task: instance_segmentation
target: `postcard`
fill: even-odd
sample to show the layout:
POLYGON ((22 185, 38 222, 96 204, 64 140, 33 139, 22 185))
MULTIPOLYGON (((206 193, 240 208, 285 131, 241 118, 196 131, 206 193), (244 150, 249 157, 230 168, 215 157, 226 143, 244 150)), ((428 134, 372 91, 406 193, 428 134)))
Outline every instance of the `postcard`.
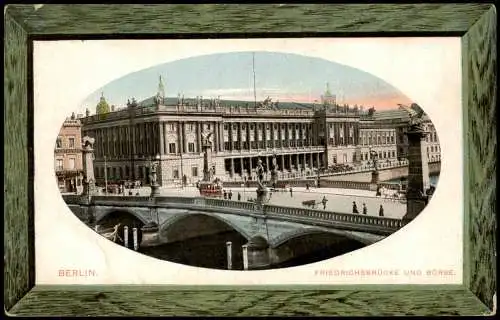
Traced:
POLYGON ((266 285, 441 284, 461 284, 463 268, 463 164, 460 38, 421 38, 172 39, 145 40, 34 41, 35 248, 37 284, 266 285))

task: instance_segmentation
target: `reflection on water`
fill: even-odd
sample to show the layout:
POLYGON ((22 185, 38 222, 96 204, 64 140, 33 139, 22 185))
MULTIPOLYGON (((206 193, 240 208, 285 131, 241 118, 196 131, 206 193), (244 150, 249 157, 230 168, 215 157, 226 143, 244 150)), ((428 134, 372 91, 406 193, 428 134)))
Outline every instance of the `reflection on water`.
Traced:
MULTIPOLYGON (((235 231, 228 231, 217 234, 198 237, 186 240, 153 247, 139 249, 139 252, 155 258, 186 265, 216 269, 227 269, 227 262, 226 241, 232 241, 232 270, 243 270, 242 245, 246 244, 247 240, 235 231)), ((314 244, 306 238, 304 243, 289 243, 292 247, 312 245, 307 248, 307 253, 298 256, 278 264, 272 265, 268 269, 282 268, 302 265, 320 261, 338 256, 361 248, 365 246, 359 242, 343 239, 335 242, 331 241, 325 241, 325 244, 314 244)))

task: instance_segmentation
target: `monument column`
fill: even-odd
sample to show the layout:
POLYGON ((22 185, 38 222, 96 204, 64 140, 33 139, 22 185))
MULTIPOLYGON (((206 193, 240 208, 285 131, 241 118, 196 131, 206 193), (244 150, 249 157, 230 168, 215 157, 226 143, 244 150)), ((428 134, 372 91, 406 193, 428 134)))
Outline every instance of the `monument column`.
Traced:
POLYGON ((83 141, 82 152, 83 157, 82 158, 83 162, 84 176, 84 187, 83 194, 90 196, 95 190, 95 181, 93 159, 93 153, 94 151, 93 146, 95 139, 86 136, 82 139, 83 141))
POLYGON ((403 219, 406 223, 412 220, 424 209, 427 204, 428 199, 426 192, 430 185, 429 178, 429 172, 427 156, 427 148, 425 139, 428 133, 423 130, 420 126, 416 125, 411 127, 406 134, 408 138, 408 152, 407 156, 408 162, 408 182, 406 198, 407 196, 407 212, 403 219))

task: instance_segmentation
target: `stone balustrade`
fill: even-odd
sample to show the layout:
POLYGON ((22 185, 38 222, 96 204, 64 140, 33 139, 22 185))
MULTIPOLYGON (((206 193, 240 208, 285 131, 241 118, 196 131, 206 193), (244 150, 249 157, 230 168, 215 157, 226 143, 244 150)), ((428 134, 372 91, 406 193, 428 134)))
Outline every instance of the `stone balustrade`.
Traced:
MULTIPOLYGON (((193 197, 182 197, 164 196, 152 198, 148 197, 130 196, 94 196, 91 203, 95 205, 116 206, 160 207, 163 205, 175 206, 175 203, 183 206, 188 204, 190 208, 203 210, 205 208, 235 209, 240 211, 265 215, 274 219, 281 220, 287 220, 287 217, 291 217, 296 222, 307 224, 321 222, 323 225, 337 228, 363 230, 368 231, 375 231, 380 233, 389 234, 404 226, 404 224, 402 220, 392 218, 343 213, 322 210, 271 205, 266 204, 262 205, 256 203, 250 202, 227 200, 215 198, 193 197)), ((65 197, 65 201, 69 204, 75 204, 80 203, 73 197, 65 197)))

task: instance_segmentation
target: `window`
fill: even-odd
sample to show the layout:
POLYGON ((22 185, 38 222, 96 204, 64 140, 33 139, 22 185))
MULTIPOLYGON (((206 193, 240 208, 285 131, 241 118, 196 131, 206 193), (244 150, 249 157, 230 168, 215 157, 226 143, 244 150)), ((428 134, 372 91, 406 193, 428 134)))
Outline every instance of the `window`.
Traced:
POLYGON ((329 138, 329 143, 330 145, 334 145, 334 139, 333 138, 329 138))
POLYGON ((244 124, 242 124, 242 130, 245 130, 246 129, 246 125, 244 124))
POLYGON ((275 130, 279 127, 278 126, 277 124, 274 124, 274 128, 275 130))
POLYGON ((207 124, 207 130, 210 130, 211 129, 211 125, 209 124, 207 124))
POLYGON ((189 126, 190 130, 190 131, 194 131, 195 126, 193 126, 195 125, 191 123, 189 126))
POLYGON ((74 148, 75 146, 75 138, 73 137, 71 137, 68 139, 69 143, 69 148, 74 148))
POLYGON ((233 130, 236 130, 237 128, 237 124, 235 124, 237 123, 233 124, 233 130))
POLYGON ((192 177, 197 177, 198 175, 198 167, 192 167, 192 171, 191 173, 192 177))
POLYGON ((169 153, 176 153, 176 144, 174 143, 169 143, 169 153))
POLYGON ((254 126, 252 123, 250 126, 250 130, 254 130, 254 126))
POLYGON ((69 158, 68 167, 69 170, 71 170, 75 169, 75 159, 76 158, 73 157, 69 158))
POLYGON ((227 132, 228 128, 228 124, 224 124, 224 130, 226 130, 227 132))
POLYGON ((169 130, 171 131, 175 131, 175 125, 172 123, 170 123, 169 126, 169 130))
POLYGON ((56 148, 62 148, 62 138, 60 137, 58 137, 56 141, 56 148))
POLYGON ((63 160, 61 159, 57 159, 56 162, 56 170, 59 171, 63 170, 63 160))
POLYGON ((188 152, 192 152, 191 153, 195 152, 195 144, 193 142, 189 142, 188 145, 188 152))
POLYGON ((173 168, 173 177, 174 179, 178 179, 179 177, 179 171, 176 167, 174 170, 173 168))

